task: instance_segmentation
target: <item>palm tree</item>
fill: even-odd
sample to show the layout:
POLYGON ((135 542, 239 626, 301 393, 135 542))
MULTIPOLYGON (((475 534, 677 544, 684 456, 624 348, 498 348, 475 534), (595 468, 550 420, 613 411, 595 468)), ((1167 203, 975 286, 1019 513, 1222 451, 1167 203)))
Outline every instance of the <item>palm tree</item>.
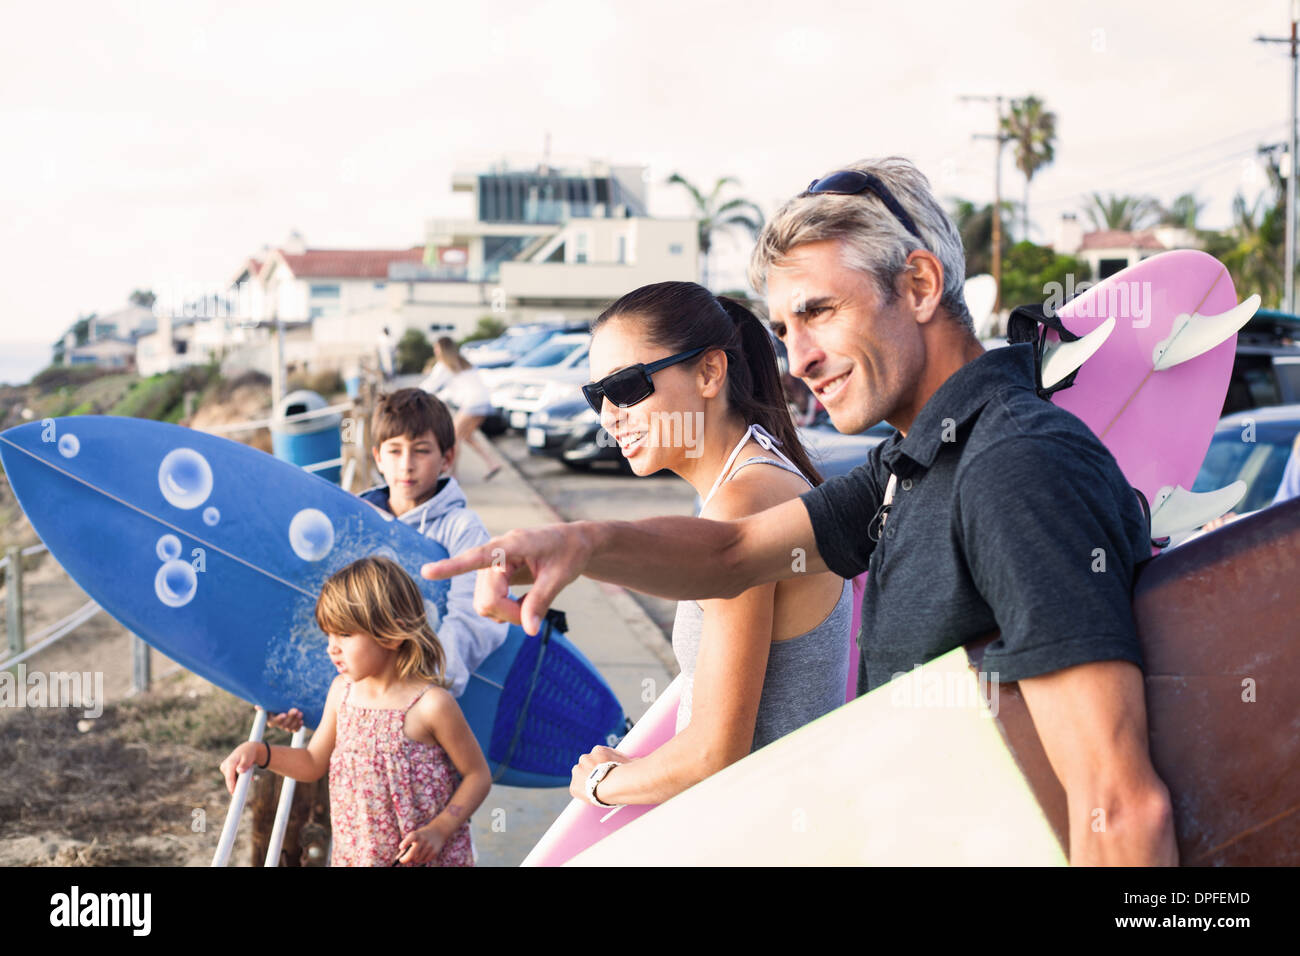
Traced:
POLYGON ((1207 203, 1198 201, 1194 193, 1186 193, 1177 196, 1169 206, 1161 211, 1160 221, 1162 225, 1167 225, 1179 227, 1190 230, 1197 230, 1197 219, 1207 203))
POLYGON ((1243 297, 1250 292, 1258 292, 1265 304, 1277 308, 1281 303, 1285 288, 1284 244, 1285 217, 1284 209, 1274 204, 1269 204, 1261 197, 1248 207, 1244 196, 1238 194, 1234 199, 1232 236, 1237 242, 1219 256, 1232 277, 1236 288, 1244 290, 1243 297))
POLYGON ((1028 192, 1031 180, 1038 170, 1054 161, 1056 114, 1044 109, 1044 102, 1036 96, 1029 96, 1020 100, 1013 100, 1010 105, 1011 113, 1002 119, 1004 140, 1013 144, 1017 168, 1025 175, 1025 197, 1023 208, 1024 239, 1029 240, 1028 192))
MULTIPOLYGON (((952 217, 963 243, 966 257, 966 277, 992 272, 993 204, 978 205, 968 200, 956 198, 950 200, 952 217)), ((1010 200, 1002 200, 1002 219, 1014 218, 1018 204, 1010 200)), ((1007 233, 1004 229, 1001 234, 1001 245, 1004 259, 1012 244, 1007 233)))
POLYGON ((720 195, 727 185, 739 185, 739 180, 730 176, 719 178, 707 197, 694 185, 678 173, 674 173, 665 181, 669 185, 681 185, 689 192, 695 205, 695 212, 698 223, 698 242, 701 259, 701 284, 708 287, 709 257, 714 235, 740 227, 748 232, 753 240, 757 238, 764 224, 763 214, 756 204, 745 198, 734 198, 719 204, 720 195))
POLYGON ((1266 308, 1281 308, 1285 289, 1285 194, 1286 182, 1276 164, 1271 162, 1267 166, 1270 188, 1249 205, 1244 195, 1238 193, 1232 204, 1233 226, 1225 232, 1202 232, 1206 251, 1220 260, 1227 268, 1240 298, 1258 291, 1266 308))
POLYGON ((1107 230, 1132 231, 1144 228, 1159 214, 1159 204, 1149 197, 1110 194, 1104 198, 1099 193, 1093 192, 1083 210, 1098 231, 1107 230))

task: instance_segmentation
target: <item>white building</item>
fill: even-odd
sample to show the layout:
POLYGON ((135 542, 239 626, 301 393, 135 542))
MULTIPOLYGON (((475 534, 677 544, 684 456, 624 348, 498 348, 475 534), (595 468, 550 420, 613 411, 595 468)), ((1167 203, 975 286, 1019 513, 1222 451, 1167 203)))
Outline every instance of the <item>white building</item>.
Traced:
POLYGON ((468 193, 474 217, 428 221, 426 268, 408 288, 407 308, 423 312, 430 320, 454 326, 456 335, 468 334, 485 314, 510 324, 535 321, 588 321, 620 295, 646 283, 676 279, 690 281, 697 278, 698 232, 694 219, 662 220, 647 216, 644 169, 593 162, 581 169, 561 169, 545 165, 524 169, 493 168, 485 171, 454 173, 452 192, 468 193))
POLYGON ((54 361, 72 365, 94 365, 105 368, 120 369, 128 368, 135 362, 135 341, 142 335, 148 334, 156 328, 156 318, 149 308, 133 304, 104 316, 92 315, 85 319, 84 343, 78 344, 77 326, 82 320, 70 327, 53 347, 54 361))
POLYGON ((126 370, 133 366, 136 356, 136 345, 128 338, 104 336, 86 344, 63 349, 64 361, 68 366, 83 365, 94 365, 101 368, 126 370))
POLYGON ((273 369, 271 349, 277 322, 283 334, 284 360, 287 366, 332 367, 372 346, 378 332, 361 332, 356 340, 345 332, 355 316, 381 312, 380 324, 397 324, 394 333, 399 338, 405 327, 389 304, 394 298, 387 275, 393 263, 420 266, 424 251, 422 246, 382 250, 316 249, 308 248, 296 232, 285 244, 244 260, 230 281, 225 300, 218 309, 199 309, 200 315, 160 317, 158 331, 139 340, 137 363, 142 376, 222 358, 231 369, 273 369), (341 349, 330 349, 328 343, 342 341, 341 349), (328 346, 318 349, 317 338, 328 346))
MULTIPOLYGON (((308 313, 320 309, 312 320, 317 365, 334 367, 369 357, 384 326, 398 340, 407 329, 416 329, 431 338, 443 332, 459 339, 475 330, 480 319, 489 316, 505 323, 590 321, 613 300, 639 286, 663 280, 696 280, 698 257, 698 228, 692 219, 651 219, 646 213, 643 170, 594 163, 576 172, 542 166, 526 170, 492 169, 482 173, 458 172, 452 177, 452 191, 470 194, 473 218, 429 220, 422 260, 413 256, 389 258, 384 285, 376 278, 372 290, 341 288, 336 306, 318 290, 308 301, 308 313)), ((283 294, 272 291, 268 280, 267 296, 286 304, 283 294)))
POLYGON ((1055 251, 1060 254, 1073 256, 1088 262, 1092 281, 1099 281, 1158 253, 1174 249, 1200 248, 1200 243, 1194 231, 1172 226, 1162 226, 1136 231, 1106 230, 1084 233, 1077 217, 1072 214, 1064 214, 1059 224, 1055 251))

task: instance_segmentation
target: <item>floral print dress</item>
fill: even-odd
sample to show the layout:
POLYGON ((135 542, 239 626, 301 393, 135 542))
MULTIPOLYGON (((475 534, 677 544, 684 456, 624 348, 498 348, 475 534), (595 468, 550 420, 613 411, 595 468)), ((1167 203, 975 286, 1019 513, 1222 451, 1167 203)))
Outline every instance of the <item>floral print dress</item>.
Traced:
MULTIPOLYGON (((361 708, 348 703, 353 683, 348 680, 338 712, 335 746, 329 763, 329 793, 333 828, 330 866, 393 866, 402 836, 431 822, 447 805, 462 779, 443 747, 410 739, 403 730, 407 712, 429 688, 423 688, 404 709, 361 708)), ((473 866, 473 852, 468 818, 448 839, 438 857, 424 866, 473 866)))

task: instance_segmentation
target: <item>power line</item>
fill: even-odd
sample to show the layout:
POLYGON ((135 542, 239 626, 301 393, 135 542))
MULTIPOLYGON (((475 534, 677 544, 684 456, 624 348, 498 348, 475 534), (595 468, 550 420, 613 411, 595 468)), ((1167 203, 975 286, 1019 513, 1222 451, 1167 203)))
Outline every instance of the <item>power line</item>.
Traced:
MULTIPOLYGON (((1113 192, 1133 189, 1154 182, 1174 182, 1198 175, 1213 168, 1218 168, 1257 154, 1257 146, 1239 148, 1229 153, 1208 159, 1202 159, 1181 168, 1143 175, 1105 179, 1105 191, 1113 192)), ((1036 205, 1042 207, 1078 201, 1080 193, 1072 192, 1036 200, 1036 205)))
POLYGON ((1239 139, 1246 138, 1254 139, 1266 133, 1279 129, 1283 125, 1275 122, 1257 128, 1240 132, 1193 148, 1181 150, 1162 159, 1147 161, 1122 169, 1110 174, 1112 176, 1125 176, 1132 173, 1177 162, 1187 157, 1239 139))

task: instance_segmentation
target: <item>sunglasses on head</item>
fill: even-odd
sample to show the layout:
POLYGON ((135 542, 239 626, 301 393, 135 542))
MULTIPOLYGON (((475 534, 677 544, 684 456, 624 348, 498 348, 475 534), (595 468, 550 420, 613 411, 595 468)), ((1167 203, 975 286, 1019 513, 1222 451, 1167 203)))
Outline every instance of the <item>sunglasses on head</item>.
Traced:
POLYGON ((654 391, 652 377, 653 373, 696 356, 709 347, 700 347, 647 364, 638 363, 619 370, 598 381, 582 386, 583 395, 598 416, 601 412, 603 399, 607 399, 614 405, 621 408, 631 407, 649 397, 654 391))
POLYGON ((925 245, 919 230, 910 216, 880 179, 872 174, 855 170, 842 170, 812 181, 803 195, 820 194, 847 195, 856 195, 865 192, 870 192, 880 199, 901 225, 925 245))

